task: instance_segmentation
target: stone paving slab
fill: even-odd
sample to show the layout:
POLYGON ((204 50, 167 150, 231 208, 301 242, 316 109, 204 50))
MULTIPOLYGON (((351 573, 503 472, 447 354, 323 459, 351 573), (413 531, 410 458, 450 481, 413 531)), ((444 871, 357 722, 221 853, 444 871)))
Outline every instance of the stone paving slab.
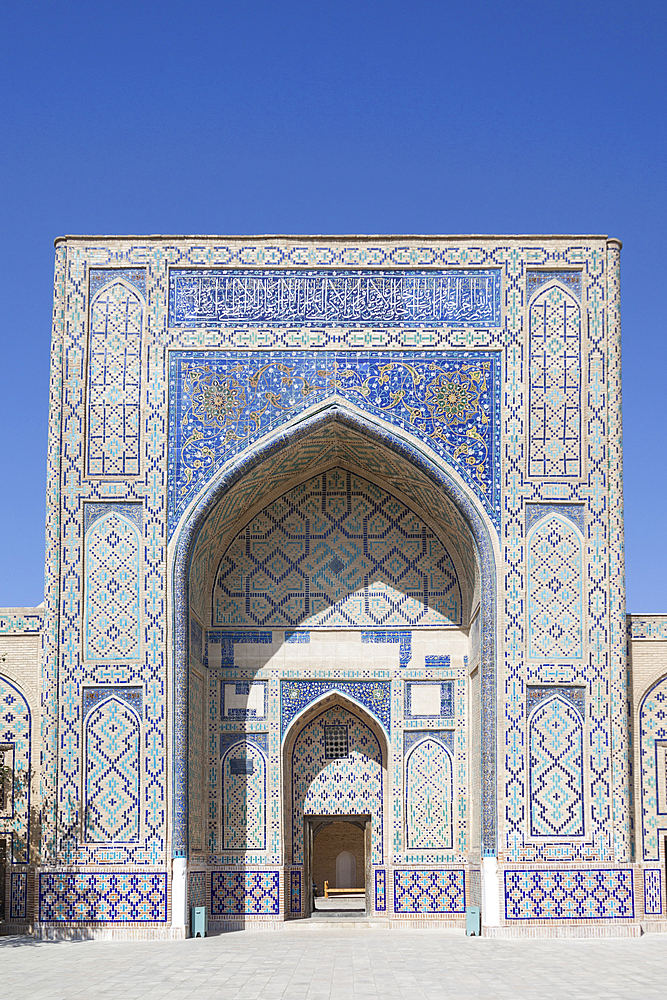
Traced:
POLYGON ((638 1000, 663 1000, 667 995, 667 935, 648 935, 635 939, 519 941, 467 938, 434 931, 378 931, 359 936, 341 930, 312 937, 248 931, 195 940, 132 942, 50 942, 21 938, 0 938, 0 997, 4 1000, 246 1000, 434 1000, 638 1000))

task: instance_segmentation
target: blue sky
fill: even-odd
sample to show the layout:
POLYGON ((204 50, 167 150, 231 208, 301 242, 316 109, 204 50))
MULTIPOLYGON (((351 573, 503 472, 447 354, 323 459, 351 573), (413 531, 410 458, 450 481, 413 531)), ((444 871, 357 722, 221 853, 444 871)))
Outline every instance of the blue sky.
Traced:
POLYGON ((667 612, 667 468, 665 270, 660 256, 666 221, 666 3, 570 2, 372 2, 193 3, 118 1, 110 5, 45 1, 4 5, 0 46, 1 183, 0 442, 0 606, 40 603, 43 591, 44 497, 53 239, 62 234, 457 233, 605 233, 623 239, 624 420, 628 611, 667 612))

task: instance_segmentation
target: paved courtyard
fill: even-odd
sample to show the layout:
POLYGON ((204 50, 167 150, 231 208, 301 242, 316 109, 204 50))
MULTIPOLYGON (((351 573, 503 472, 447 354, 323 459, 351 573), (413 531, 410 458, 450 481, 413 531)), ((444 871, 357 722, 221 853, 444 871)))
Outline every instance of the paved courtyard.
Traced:
POLYGON ((524 1000, 634 1000, 667 997, 667 935, 649 935, 636 939, 521 941, 465 938, 432 931, 333 931, 301 933, 240 932, 210 938, 172 942, 115 943, 94 941, 49 943, 17 938, 0 938, 0 997, 4 1000, 149 1000, 189 998, 231 1000, 280 1000, 376 1000, 443 1000, 524 1000))

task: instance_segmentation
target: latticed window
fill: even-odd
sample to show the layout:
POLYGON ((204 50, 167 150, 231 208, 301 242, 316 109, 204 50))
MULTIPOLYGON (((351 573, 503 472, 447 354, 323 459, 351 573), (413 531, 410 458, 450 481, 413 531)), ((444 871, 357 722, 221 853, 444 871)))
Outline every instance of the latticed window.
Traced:
POLYGON ((349 757, 348 742, 348 726, 340 725, 338 726, 324 726, 325 740, 325 758, 329 759, 344 758, 349 757))

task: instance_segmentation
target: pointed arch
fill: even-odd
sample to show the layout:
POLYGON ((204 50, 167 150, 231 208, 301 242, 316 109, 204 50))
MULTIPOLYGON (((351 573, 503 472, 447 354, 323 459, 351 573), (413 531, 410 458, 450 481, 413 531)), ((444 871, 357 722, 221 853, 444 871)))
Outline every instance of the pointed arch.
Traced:
POLYGON ((267 759, 259 746, 251 739, 241 738, 225 750, 221 760, 222 812, 222 828, 223 850, 266 850, 267 759))
POLYGON ((660 842, 667 830, 667 676, 663 676, 650 687, 641 700, 639 711, 639 739, 642 851, 642 859, 658 861, 660 856, 660 842))
POLYGON ((583 750, 583 719, 575 707, 556 695, 540 703, 531 713, 528 726, 529 770, 530 832, 533 837, 584 837, 583 750))
POLYGON ((303 815, 371 815, 371 864, 382 864, 384 857, 384 801, 388 743, 381 727, 365 709, 333 691, 320 697, 303 713, 293 720, 286 734, 283 751, 286 813, 286 839, 291 834, 293 864, 304 863, 303 815), (332 750, 332 738, 324 731, 329 727, 336 732, 336 749, 332 750))
POLYGON ((28 701, 20 687, 6 676, 0 675, 0 748, 1 763, 6 769, 0 804, 0 835, 6 835, 11 841, 11 859, 13 863, 27 863, 29 858, 31 789, 31 713, 28 701))
POLYGON ((556 514, 550 514, 532 527, 527 537, 528 555, 527 606, 528 624, 528 656, 534 659, 559 656, 581 659, 583 653, 583 560, 584 540, 582 534, 570 519, 556 514))
MULTIPOLYGON (((450 467, 408 432, 361 411, 337 396, 282 426, 279 433, 270 433, 222 468, 199 497, 187 508, 169 544, 170 573, 169 582, 173 613, 173 667, 174 689, 173 832, 172 849, 174 857, 186 857, 188 846, 187 803, 188 629, 192 579, 200 593, 207 590, 200 585, 209 572, 208 564, 194 553, 209 546, 215 534, 219 539, 228 524, 238 523, 244 510, 249 510, 260 495, 259 479, 265 496, 275 489, 274 483, 295 480, 313 466, 313 452, 320 447, 336 456, 343 446, 354 468, 383 477, 391 467, 392 484, 398 478, 402 493, 423 497, 418 506, 430 510, 434 518, 455 519, 458 529, 470 539, 469 560, 479 574, 472 590, 471 614, 481 605, 481 768, 482 782, 481 847, 484 857, 496 854, 496 567, 500 545, 493 524, 474 494, 450 467)), ((202 616, 203 611, 193 605, 195 612, 202 616)))
POLYGON ((116 510, 111 511, 94 521, 86 531, 84 548, 85 570, 85 624, 84 655, 86 659, 105 659, 111 661, 139 658, 140 644, 140 605, 139 600, 141 539, 138 527, 116 510))
POLYGON ((138 842, 140 829, 140 719, 131 706, 119 698, 112 696, 92 708, 85 719, 85 840, 96 843, 138 842))
POLYGON ((453 846, 453 763, 450 751, 443 743, 427 733, 424 738, 412 746, 406 758, 405 766, 406 800, 406 850, 451 850, 453 846))
POLYGON ((99 290, 91 301, 88 344, 87 425, 87 474, 94 476, 134 476, 140 473, 140 397, 142 341, 144 302, 137 290, 128 283, 118 279, 99 290))
POLYGON ((565 285, 555 281, 537 290, 529 305, 529 439, 528 476, 538 478, 579 478, 581 474, 581 309, 579 301, 565 285))

